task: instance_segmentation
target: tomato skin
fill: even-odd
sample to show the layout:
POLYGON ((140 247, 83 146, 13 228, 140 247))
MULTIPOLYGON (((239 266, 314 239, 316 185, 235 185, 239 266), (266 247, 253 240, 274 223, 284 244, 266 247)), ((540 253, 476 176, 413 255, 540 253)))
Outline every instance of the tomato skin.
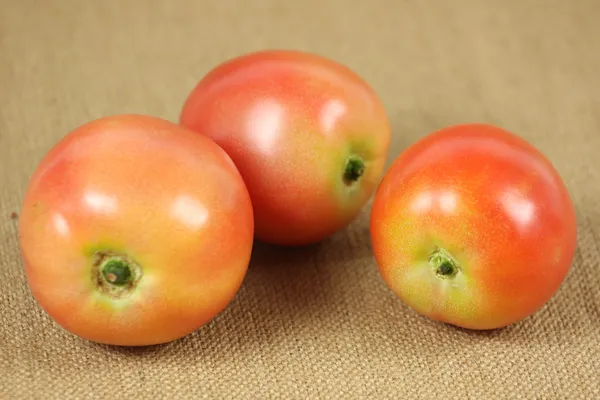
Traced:
POLYGON ((576 248, 576 219, 574 207, 566 187, 551 163, 536 149, 524 140, 503 129, 489 125, 473 123, 449 127, 430 134, 411 146, 396 159, 385 175, 375 195, 371 216, 371 235, 374 253, 382 276, 393 291, 411 308, 432 319, 471 329, 494 329, 517 322, 537 311, 555 294, 569 271, 576 248), (430 256, 438 253, 442 248, 458 265, 458 273, 450 278, 437 274, 430 256))
POLYGON ((373 90, 359 77, 346 67, 317 55, 295 51, 273 50, 245 54, 221 64, 207 74, 190 93, 182 109, 180 120, 182 125, 211 138, 227 151, 236 164, 246 183, 254 206, 256 236, 262 241, 285 245, 304 245, 322 240, 350 223, 374 192, 383 173, 390 139, 390 127, 384 108, 373 90), (345 185, 343 177, 346 164, 352 156, 360 156, 366 165, 363 175, 351 185, 345 185))
POLYGON ((249 195, 239 173, 226 153, 211 141, 168 121, 144 115, 117 115, 89 122, 68 134, 47 153, 30 180, 23 203, 19 229, 21 248, 29 285, 33 295, 46 312, 64 329, 85 339, 106 344, 139 346, 169 342, 192 332, 210 320, 226 307, 241 285, 247 269, 253 242, 253 217, 249 195), (100 255, 118 254, 133 260, 140 268, 141 276, 132 290, 115 298, 100 290, 94 265, 100 255))

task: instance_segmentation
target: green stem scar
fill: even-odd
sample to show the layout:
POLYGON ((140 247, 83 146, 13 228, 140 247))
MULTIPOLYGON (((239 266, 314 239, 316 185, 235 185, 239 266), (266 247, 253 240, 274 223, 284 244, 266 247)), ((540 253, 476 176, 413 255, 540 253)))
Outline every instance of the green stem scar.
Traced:
POLYGON ((356 155, 352 155, 347 159, 344 171, 343 177, 345 184, 349 185, 356 181, 364 174, 365 170, 365 165, 364 161, 361 157, 356 155))
POLYGON ((130 282, 132 277, 132 273, 128 263, 123 260, 119 259, 111 259, 105 263, 102 267, 102 274, 105 280, 114 285, 121 286, 126 284, 130 282))
POLYGON ((111 297, 116 298, 122 298, 130 294, 136 287, 142 276, 142 271, 140 267, 136 262, 126 255, 108 251, 99 251, 94 254, 92 268, 92 281, 98 291, 111 297))
POLYGON ((441 279, 447 279, 452 278, 456 276, 460 269, 459 265, 447 251, 438 247, 437 249, 432 252, 429 257, 429 262, 433 269, 437 277, 441 279))

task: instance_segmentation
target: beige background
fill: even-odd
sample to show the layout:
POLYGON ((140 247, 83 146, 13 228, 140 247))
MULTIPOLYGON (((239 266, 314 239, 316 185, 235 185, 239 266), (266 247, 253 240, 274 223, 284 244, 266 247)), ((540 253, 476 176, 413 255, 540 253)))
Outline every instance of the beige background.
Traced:
POLYGON ((168 1, 0 0, 0 399, 143 398, 154 399, 243 398, 528 398, 600 398, 600 156, 600 2, 596 0, 452 0, 382 0, 360 1, 328 0, 168 1), (183 99, 199 78, 217 63, 247 51, 278 47, 315 51, 345 63, 366 78, 380 94, 392 120, 394 137, 389 161, 412 141, 444 125, 472 121, 492 122, 521 134, 544 152, 564 177, 576 204, 579 222, 579 246, 572 270, 558 294, 538 314, 506 329, 479 334, 442 325, 417 316, 392 295, 378 275, 369 245, 368 209, 345 231, 312 248, 285 251, 258 245, 244 286, 233 304, 211 324, 182 340, 163 346, 142 349, 114 348, 88 343, 62 331, 41 311, 28 292, 19 255, 16 225, 10 214, 18 211, 27 180, 41 157, 62 135, 91 119, 115 113, 148 113, 176 121, 183 99))

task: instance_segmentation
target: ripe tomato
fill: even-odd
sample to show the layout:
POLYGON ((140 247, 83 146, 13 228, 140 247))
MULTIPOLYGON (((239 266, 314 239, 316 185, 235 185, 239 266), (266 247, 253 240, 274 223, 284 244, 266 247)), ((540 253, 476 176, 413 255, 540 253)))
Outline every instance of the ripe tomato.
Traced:
POLYGON ((390 127, 383 107, 373 90, 356 74, 344 66, 316 55, 293 51, 262 51, 237 57, 216 67, 202 79, 189 95, 183 107, 180 120, 182 125, 212 138, 232 157, 245 181, 253 202, 257 237, 266 242, 288 245, 300 245, 318 241, 345 227, 354 218, 373 193, 382 175, 390 139, 390 127))
POLYGON ((170 122, 147 116, 124 115, 103 118, 83 125, 66 136, 46 155, 32 177, 25 195, 20 223, 20 239, 28 282, 37 301, 60 326, 79 336, 93 341, 118 345, 149 345, 171 341, 194 331, 224 309, 236 293, 246 273, 253 241, 253 220, 250 199, 240 174, 226 153, 213 142, 170 122))
POLYGON ((482 124, 466 124, 446 128, 427 136, 410 147, 396 159, 384 177, 375 195, 371 216, 371 235, 374 252, 382 276, 394 292, 414 310, 433 319, 471 329, 489 329, 505 326, 520 320, 540 309, 558 289, 569 270, 576 247, 576 219, 573 204, 563 182, 549 161, 537 150, 522 139, 500 128, 482 124))

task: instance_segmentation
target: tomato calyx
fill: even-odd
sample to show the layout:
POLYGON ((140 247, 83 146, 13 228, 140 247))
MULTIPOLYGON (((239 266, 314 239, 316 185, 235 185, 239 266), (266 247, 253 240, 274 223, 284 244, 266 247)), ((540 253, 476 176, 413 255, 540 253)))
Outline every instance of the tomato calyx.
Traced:
POLYGON ((365 162, 360 156, 356 155, 352 155, 347 159, 344 171, 343 178, 346 185, 350 185, 355 182, 364 174, 365 170, 365 162))
POLYGON ((95 253, 92 268, 92 279, 96 287, 100 292, 116 299, 122 298, 127 296, 134 290, 142 276, 142 270, 138 264, 126 255, 107 251, 100 251, 95 253))
POLYGON ((450 254, 450 253, 445 250, 441 248, 436 248, 429 256, 428 260, 433 269, 436 276, 441 279, 447 279, 454 278, 458 273, 460 269, 459 265, 450 254))

